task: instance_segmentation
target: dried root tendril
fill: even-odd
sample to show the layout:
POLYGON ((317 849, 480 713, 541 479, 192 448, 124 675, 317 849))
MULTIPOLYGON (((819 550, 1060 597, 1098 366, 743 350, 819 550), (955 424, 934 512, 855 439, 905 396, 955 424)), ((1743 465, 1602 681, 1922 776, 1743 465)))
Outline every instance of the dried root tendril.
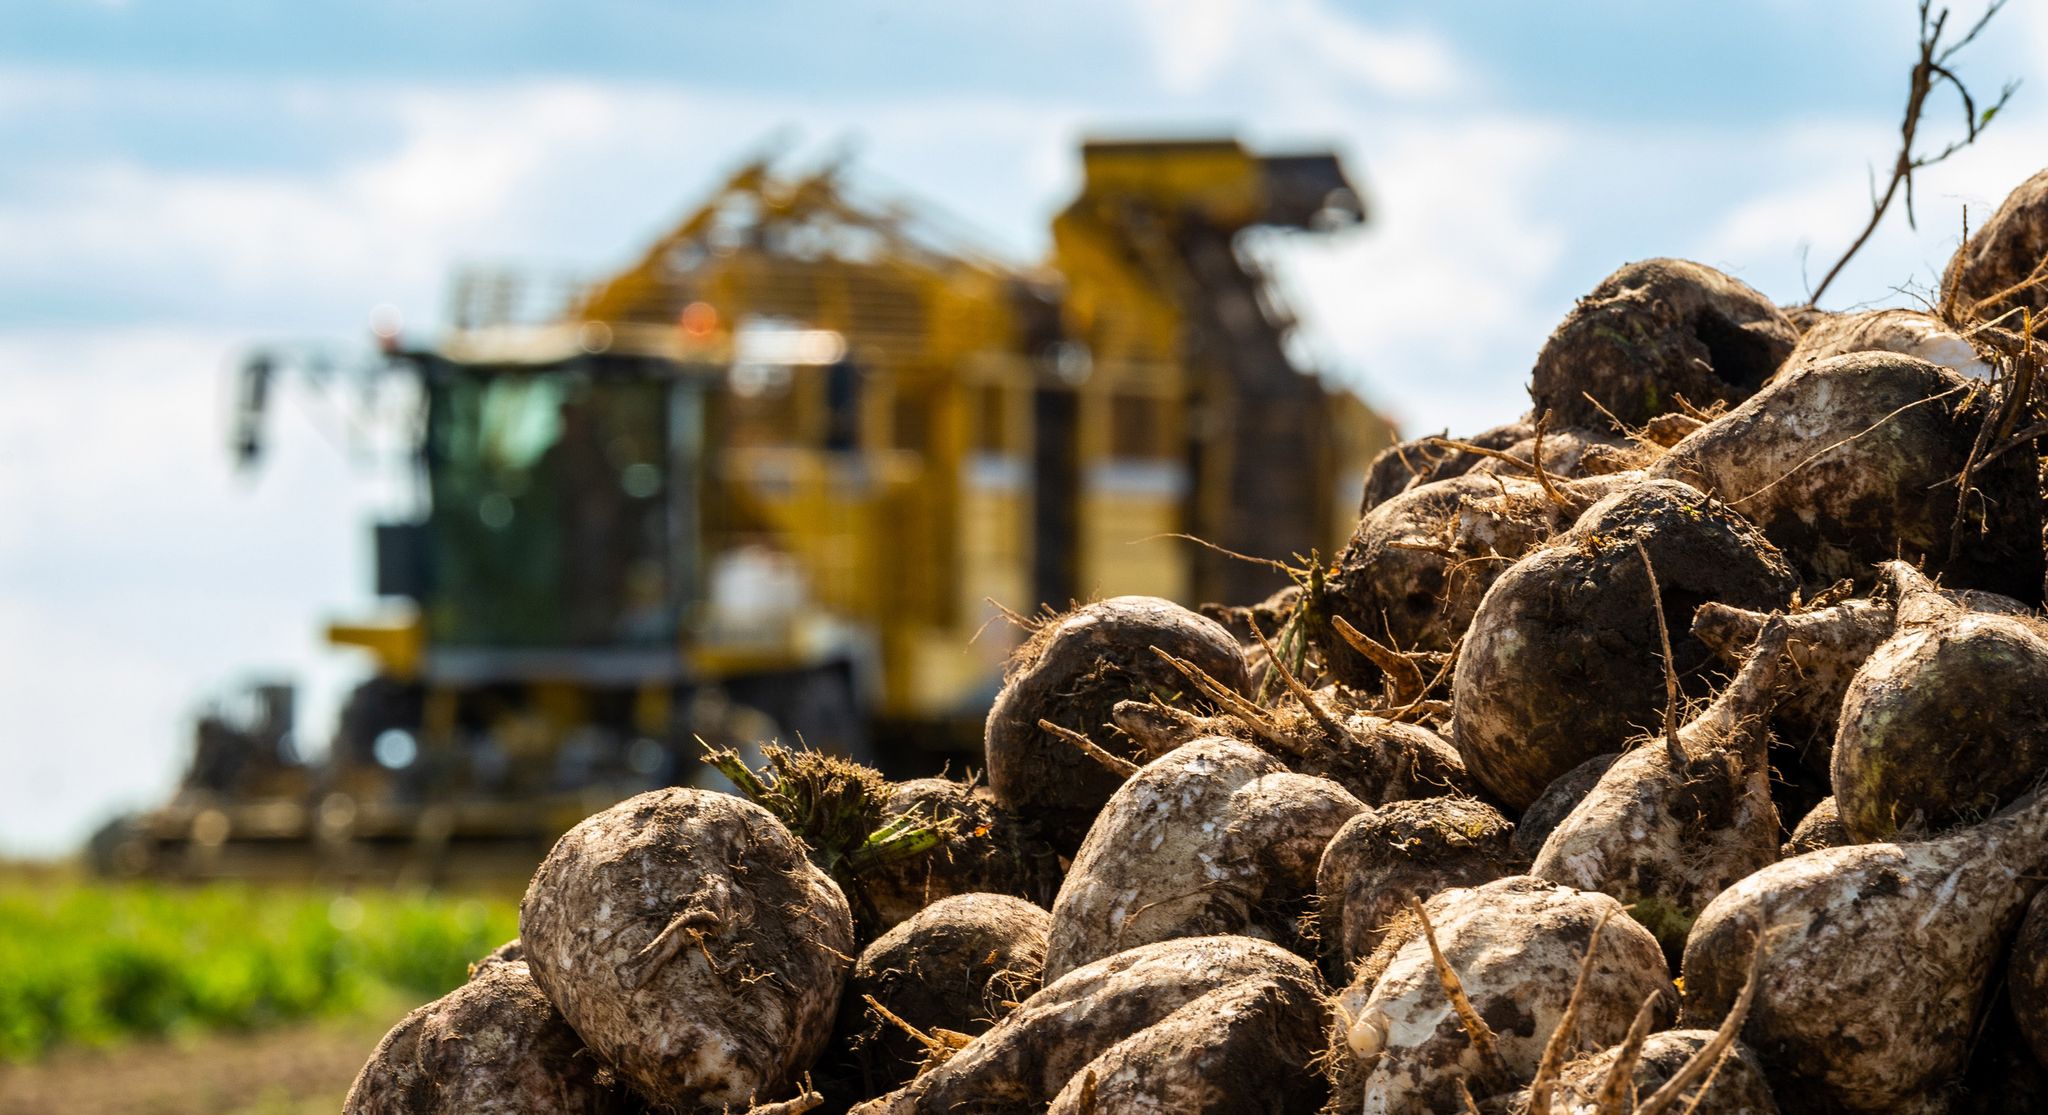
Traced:
POLYGON ((1140 769, 1139 764, 1110 752, 1096 744, 1085 734, 1062 726, 1045 719, 1040 719, 1037 724, 1042 730, 1073 746, 1112 773, 1122 778, 1128 778, 1140 769))
POLYGON ((896 1027, 925 1049, 925 1058, 918 1070, 919 1074, 943 1064, 972 1040, 970 1036, 956 1031, 936 1027, 929 1031, 923 1030, 904 1019, 879 1002, 873 995, 862 995, 870 1009, 884 1021, 896 1027))
POLYGON ((1366 635, 1340 616, 1331 616, 1331 625, 1341 638, 1355 650, 1385 672, 1390 683, 1392 700, 1402 704, 1413 702, 1427 691, 1427 684, 1420 667, 1411 656, 1384 645, 1366 635))

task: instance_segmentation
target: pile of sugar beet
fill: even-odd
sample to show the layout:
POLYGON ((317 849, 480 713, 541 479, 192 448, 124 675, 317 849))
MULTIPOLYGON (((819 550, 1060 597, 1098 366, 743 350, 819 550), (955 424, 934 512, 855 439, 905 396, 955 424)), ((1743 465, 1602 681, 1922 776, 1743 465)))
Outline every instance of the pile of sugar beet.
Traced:
POLYGON ((1400 444, 1373 464, 1357 530, 1335 558, 1294 561, 1292 587, 1255 606, 1188 609, 1158 598, 1119 596, 1032 621, 986 724, 986 781, 940 777, 897 783, 834 756, 770 747, 757 771, 728 751, 711 756, 741 793, 672 787, 592 815, 560 839, 525 892, 520 938, 475 964, 467 985, 409 1015, 382 1042, 349 1095, 348 1112, 854 1112, 864 1115, 1174 1112, 1764 1113, 2048 1110, 2048 664, 2043 598, 2043 402, 2034 318, 2048 309, 2048 170, 1965 240, 1928 310, 1788 311, 1713 268, 1664 258, 1624 266, 1576 304, 1536 357, 1530 417, 1469 437, 1400 444))

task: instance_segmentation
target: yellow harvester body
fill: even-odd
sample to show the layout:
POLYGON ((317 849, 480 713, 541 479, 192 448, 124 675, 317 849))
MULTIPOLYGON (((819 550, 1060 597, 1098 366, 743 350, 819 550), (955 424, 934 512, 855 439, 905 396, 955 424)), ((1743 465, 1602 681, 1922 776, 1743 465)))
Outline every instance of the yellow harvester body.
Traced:
POLYGON ((330 757, 291 799, 250 800, 251 778, 279 783, 264 761, 189 780, 178 799, 102 841, 114 868, 255 874, 263 862, 349 874, 419 871, 442 877, 488 859, 528 863, 566 823, 635 789, 691 776, 691 738, 801 733, 901 772, 936 766, 935 751, 972 757, 1015 632, 999 615, 1126 593, 1249 604, 1284 584, 1270 571, 1175 537, 1191 534, 1229 550, 1279 558, 1338 545, 1353 524, 1364 466, 1393 434, 1359 399, 1293 366, 1285 310, 1238 240, 1252 227, 1330 228, 1361 221, 1363 208, 1330 155, 1262 157, 1225 140, 1088 143, 1081 194, 1054 220, 1052 256, 1039 268, 1007 267, 895 207, 860 202, 834 170, 789 179, 750 163, 616 275, 571 289, 537 316, 526 279, 473 272, 457 280, 451 332, 429 352, 396 355, 421 381, 426 413, 420 463, 433 504, 419 522, 379 528, 380 591, 411 600, 382 620, 333 624, 331 641, 369 651, 375 673, 345 709, 330 757))

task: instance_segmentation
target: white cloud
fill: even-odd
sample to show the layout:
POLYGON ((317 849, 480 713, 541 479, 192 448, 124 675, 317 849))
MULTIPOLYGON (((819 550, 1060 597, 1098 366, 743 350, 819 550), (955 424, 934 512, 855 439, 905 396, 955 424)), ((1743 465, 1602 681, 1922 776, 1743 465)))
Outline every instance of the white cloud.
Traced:
POLYGON ((1526 408, 1514 352, 1532 354, 1551 325, 1544 295, 1568 234, 1555 215, 1538 211, 1528 193, 1503 192, 1502 184, 1539 181, 1566 157, 1574 140, 1563 127, 1511 116, 1461 121, 1415 122, 1374 134, 1368 179, 1378 222, 1368 229, 1331 238, 1280 237, 1271 243, 1292 299, 1302 311, 1310 346, 1339 368, 1361 376, 1370 395, 1413 429, 1449 427, 1467 431, 1507 420, 1526 408))
POLYGON ((1372 29, 1342 15, 1327 4, 1312 0, 1292 0, 1279 15, 1295 25, 1286 43, 1313 51, 1338 74, 1389 95, 1420 97, 1440 95, 1451 92, 1473 76, 1441 36, 1418 29, 1372 29))
POLYGON ((1148 44, 1154 66, 1163 85, 1171 92, 1192 93, 1206 86, 1230 63, 1241 27, 1252 5, 1243 0, 1137 0, 1136 9, 1149 36, 1148 44))
POLYGON ((1227 77, 1262 85, 1328 84, 1403 98, 1424 98, 1446 94, 1471 79, 1469 72, 1441 36, 1419 29, 1383 29, 1348 17, 1323 0, 1134 0, 1134 11, 1156 74, 1167 91, 1184 95, 1204 91, 1227 77))
MULTIPOLYGON (((389 144, 333 168, 169 169, 124 160, 34 165, 0 201, 0 232, 16 282, 35 276, 188 301, 205 311, 243 306, 242 319, 288 313, 305 322, 307 306, 336 307, 318 321, 359 323, 371 304, 396 301, 414 321, 432 320, 451 261, 532 262, 597 272, 634 252, 743 153, 782 124, 802 119, 814 146, 858 138, 862 166, 912 191, 953 198, 971 225, 995 224, 1004 247, 1038 250, 1043 231, 1016 232, 1068 172, 1078 109, 999 100, 875 101, 826 106, 731 98, 653 86, 544 82, 477 89, 388 88, 322 91, 299 86, 290 99, 313 129, 337 112, 367 113, 389 130, 389 144)), ((35 113, 56 102, 75 112, 94 98, 217 97, 226 92, 209 82, 140 81, 96 91, 53 74, 0 87, 0 113, 35 113)))

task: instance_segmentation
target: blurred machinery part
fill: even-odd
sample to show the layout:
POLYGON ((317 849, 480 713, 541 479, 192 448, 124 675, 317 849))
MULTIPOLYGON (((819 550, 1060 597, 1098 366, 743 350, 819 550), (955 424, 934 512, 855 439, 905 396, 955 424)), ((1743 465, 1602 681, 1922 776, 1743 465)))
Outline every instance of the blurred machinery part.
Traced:
MULTIPOLYGON (((375 525, 377 592, 393 607, 382 619, 331 625, 330 641, 367 651, 375 670, 347 699, 325 760, 307 767, 288 754, 289 691, 253 695, 258 715, 203 717, 191 772, 170 804, 115 823, 93 845, 102 868, 122 873, 426 878, 525 873, 558 832, 589 812, 644 788, 697 777, 694 737, 749 745, 773 734, 856 755, 894 772, 928 774, 946 756, 969 760, 1015 635, 992 601, 1024 612, 1127 592, 1250 604, 1283 583, 1274 572, 1165 535, 1188 533, 1230 550, 1279 558, 1337 546, 1350 527, 1365 466, 1393 432, 1359 400, 1295 366, 1286 350, 1291 318, 1239 240, 1256 226, 1323 231, 1361 223, 1366 211, 1333 155, 1260 156, 1222 139, 1086 143, 1082 193, 1054 220, 1052 259, 1032 270, 1003 265, 905 207, 866 201, 839 168, 781 177, 766 159, 747 164, 627 268, 594 285, 563 284, 512 271, 463 271, 453 283, 450 332, 431 348, 407 348, 391 315, 379 317, 376 380, 404 379, 423 515, 375 525)), ((263 410, 280 375, 334 376, 330 362, 278 346, 248 358, 232 438, 242 462, 261 457, 263 410)))

